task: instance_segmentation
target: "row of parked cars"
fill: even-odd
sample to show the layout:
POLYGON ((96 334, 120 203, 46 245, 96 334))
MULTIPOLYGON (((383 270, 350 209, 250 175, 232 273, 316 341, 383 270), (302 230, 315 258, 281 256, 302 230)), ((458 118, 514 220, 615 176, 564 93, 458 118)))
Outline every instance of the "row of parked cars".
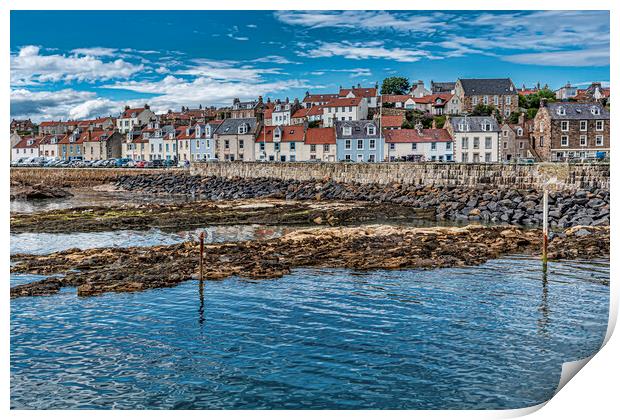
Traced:
POLYGON ((11 166, 24 167, 81 167, 104 168, 134 167, 139 168, 159 168, 181 166, 188 166, 184 163, 179 164, 176 160, 162 160, 162 159, 150 161, 137 161, 127 158, 117 158, 102 160, 87 161, 78 159, 72 160, 64 160, 56 158, 40 157, 33 157, 27 158, 23 157, 11 162, 11 166))

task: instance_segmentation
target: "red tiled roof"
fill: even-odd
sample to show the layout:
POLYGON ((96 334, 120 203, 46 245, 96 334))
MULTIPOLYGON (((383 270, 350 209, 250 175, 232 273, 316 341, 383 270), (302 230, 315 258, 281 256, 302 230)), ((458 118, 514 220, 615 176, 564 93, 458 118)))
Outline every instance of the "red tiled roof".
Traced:
POLYGON ((195 128, 194 127, 190 127, 190 135, 186 134, 188 126, 180 126, 175 129, 178 133, 175 137, 180 140, 191 139, 195 132, 195 128))
POLYGON ((136 113, 136 115, 140 114, 141 112, 145 110, 145 108, 131 108, 124 111, 121 118, 131 118, 132 113, 136 113))
POLYGON ((305 144, 336 144, 336 135, 334 126, 329 128, 308 128, 306 134, 305 144))
POLYGON ((356 98, 341 98, 333 99, 326 103, 323 107, 349 106, 355 106, 359 105, 363 98, 359 97, 354 97, 356 98))
POLYGON ((67 124, 60 121, 44 121, 39 124, 39 126, 43 127, 50 126, 57 126, 63 124, 67 124))
POLYGON ((412 96, 408 95, 383 95, 382 94, 381 99, 383 103, 388 103, 405 102, 409 99, 414 99, 412 96))
POLYGON ((402 115, 382 115, 381 119, 381 123, 382 127, 401 127, 404 120, 404 116, 402 115))
MULTIPOLYGON (((281 141, 283 142, 304 141, 304 126, 298 126, 290 125, 288 126, 280 126, 282 132, 282 136, 281 141)), ((273 142, 273 133, 277 126, 266 126, 261 129, 256 139, 256 142, 273 142)))
POLYGON ((87 134, 84 140, 86 142, 98 142, 102 141, 106 139, 114 134, 114 130, 106 130, 108 131, 100 130, 93 130, 91 133, 90 139, 89 139, 87 134), (103 136, 104 138, 101 137, 103 136))
POLYGON ((386 130, 384 134, 386 143, 410 143, 433 142, 443 142, 452 141, 449 132, 445 129, 423 129, 420 134, 416 129, 402 129, 400 130, 386 130))
POLYGON ((38 148, 40 143, 42 139, 42 137, 36 138, 38 137, 24 137, 12 148, 38 148), (34 142, 30 145, 28 145, 28 140, 34 140, 34 142))
POLYGON ((302 108, 297 111, 293 114, 292 118, 304 118, 310 116, 322 115, 323 111, 322 110, 323 106, 313 106, 309 108, 302 108))
POLYGON ((364 97, 367 98, 377 96, 377 89, 373 87, 374 88, 360 88, 344 89, 340 89, 339 94, 340 97, 344 97, 346 96, 352 91, 355 97, 358 98, 364 97))

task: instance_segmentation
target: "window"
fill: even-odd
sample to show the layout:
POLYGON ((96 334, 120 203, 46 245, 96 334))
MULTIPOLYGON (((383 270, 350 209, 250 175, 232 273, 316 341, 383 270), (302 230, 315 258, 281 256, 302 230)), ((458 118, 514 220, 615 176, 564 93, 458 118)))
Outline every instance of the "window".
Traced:
POLYGON ((480 155, 478 153, 474 153, 473 156, 473 162, 475 163, 479 163, 480 161, 480 155))
POLYGON ((478 100, 477 96, 473 96, 472 99, 472 105, 474 105, 474 106, 478 104, 478 100))
POLYGON ((351 148, 351 140, 345 140, 345 150, 350 150, 351 148))
POLYGON ((490 161, 491 163, 491 153, 487 152, 486 154, 485 152, 485 162, 489 163, 490 161))
POLYGON ((230 141, 229 140, 225 140, 224 144, 224 148, 227 149, 228 149, 230 145, 230 141))
POLYGON ((585 135, 581 135, 580 138, 580 146, 587 146, 587 136, 585 135))
POLYGON ((352 112, 353 110, 352 106, 349 106, 349 112, 352 112))
POLYGON ((291 155, 289 160, 291 161, 289 162, 295 162, 296 160, 296 159, 295 155, 291 155))
POLYGON ((370 154, 368 157, 368 162, 374 162, 376 161, 376 157, 375 154, 370 154))
POLYGON ((370 135, 375 135, 376 131, 376 127, 373 125, 369 125, 367 128, 367 134, 370 135))
POLYGON ((507 105, 511 105, 511 98, 510 96, 506 96, 505 99, 505 104, 507 105))
POLYGON ((357 162, 363 162, 363 156, 362 154, 358 154, 357 157, 357 162))
POLYGON ((431 150, 433 150, 433 151, 437 149, 437 145, 436 142, 431 142, 431 150))
POLYGON ((265 148, 265 143, 260 143, 259 150, 262 152, 264 152, 265 148))
POLYGON ((468 161, 468 157, 467 153, 462 153, 461 160, 462 162, 467 163, 468 161))
POLYGON ((462 140, 462 149, 464 149, 464 150, 468 149, 468 137, 463 137, 462 140))
POLYGON ((581 120, 580 123, 580 131, 587 131, 587 120, 581 120))
POLYGON ((520 141, 522 142, 519 142, 519 149, 523 149, 524 145, 524 142, 520 141))
POLYGON ((600 115, 600 108, 596 107, 597 106, 593 106, 592 105, 591 110, 592 115, 600 115))
POLYGON ((492 147, 492 137, 485 137, 485 149, 491 149, 492 147))
POLYGON ((270 155, 269 157, 269 161, 275 161, 275 159, 273 155, 270 155))
POLYGON ((239 139, 239 149, 243 149, 244 147, 244 141, 243 139, 239 139))
POLYGON ((165 147, 166 152, 169 152, 169 144, 167 143, 166 142, 165 147))
POLYGON ((351 127, 347 126, 343 127, 343 135, 351 135, 352 129, 351 131, 351 127))
POLYGON ((508 136, 508 131, 507 130, 503 130, 503 136, 506 137, 508 136))
POLYGON ((520 126, 518 129, 517 127, 517 136, 521 137, 523 134, 523 130, 520 126))
POLYGON ((561 130, 564 131, 569 131, 569 121, 561 121, 561 130))
POLYGON ((280 143, 274 143, 274 150, 279 152, 280 150, 280 143))
POLYGON ((493 99, 494 103, 495 106, 499 105, 499 98, 496 94, 493 99))
POLYGON ((413 150, 417 150, 417 143, 412 143, 411 148, 413 150))
POLYGON ((603 131, 604 127, 604 121, 602 120, 597 120, 596 123, 596 131, 603 131))
POLYGON ((310 152, 314 152, 312 153, 316 152, 316 145, 312 144, 311 146, 310 144, 310 152))
POLYGON ((357 149, 360 150, 364 148, 364 140, 362 139, 358 139, 357 142, 357 149))
POLYGON ((296 149, 296 144, 295 142, 291 142, 290 141, 289 146, 290 151, 295 151, 296 149))
POLYGON ((310 154, 310 160, 316 160, 316 155, 314 154, 310 154))
POLYGON ((596 146, 603 146, 604 144, 604 136, 602 135, 597 135, 596 138, 596 146))
POLYGON ((464 131, 464 125, 463 123, 459 123, 459 131, 464 131))
POLYGON ((451 150, 452 148, 452 142, 446 142, 446 147, 445 145, 446 150, 451 150))
POLYGON ((323 151, 325 152, 329 152, 330 150, 330 145, 328 144, 324 144, 323 147, 323 151))
POLYGON ((376 148, 376 140, 374 139, 370 139, 369 142, 369 149, 371 150, 375 150, 376 148))
POLYGON ((483 98, 483 103, 484 105, 488 105, 488 96, 485 95, 483 98))
POLYGON ((478 149, 480 144, 480 142, 479 137, 474 137, 473 140, 473 147, 474 149, 478 149))
MULTIPOLYGON (((563 135, 562 137, 561 135, 561 146, 566 147, 568 146, 569 142, 568 137, 567 135, 563 135)), ((542 144, 541 145, 542 147, 542 144)))
POLYGON ((345 154, 345 160, 349 160, 348 161, 352 160, 351 157, 351 155, 349 154, 345 154))
POLYGON ((395 145, 396 147, 395 143, 390 143, 389 145, 389 149, 390 151, 394 151, 396 149, 395 145))
POLYGON ((542 135, 539 140, 539 146, 542 147, 543 147, 544 143, 544 138, 542 135))
POLYGON ((507 149, 508 145, 507 142, 504 142, 503 144, 503 148, 506 149, 507 149))
POLYGON ((566 115, 566 111, 564 107, 562 106, 561 106, 557 108, 557 114, 560 115, 566 115))
POLYGON ((281 156, 280 157, 280 161, 282 162, 286 162, 286 157, 287 156, 283 155, 281 156))

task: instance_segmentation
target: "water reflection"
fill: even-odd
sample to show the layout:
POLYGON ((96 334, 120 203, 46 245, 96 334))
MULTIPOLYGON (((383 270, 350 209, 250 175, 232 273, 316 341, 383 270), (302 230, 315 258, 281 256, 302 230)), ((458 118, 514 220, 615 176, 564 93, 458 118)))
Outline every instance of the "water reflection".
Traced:
POLYGON ((549 313, 548 292, 549 294, 548 285, 548 262, 544 261, 542 264, 542 279, 541 298, 541 302, 539 306, 540 316, 538 323, 538 330, 539 334, 544 335, 548 334, 547 328, 549 321, 549 313))

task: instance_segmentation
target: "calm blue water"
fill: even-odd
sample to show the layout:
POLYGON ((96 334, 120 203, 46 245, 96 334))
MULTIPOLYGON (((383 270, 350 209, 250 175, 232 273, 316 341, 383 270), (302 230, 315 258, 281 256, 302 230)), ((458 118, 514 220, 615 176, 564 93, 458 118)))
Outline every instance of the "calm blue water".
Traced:
MULTIPOLYGON (((127 294, 110 294, 89 298, 77 298, 72 288, 52 297, 19 298, 11 301, 11 404, 13 408, 161 408, 420 409, 517 408, 537 404, 550 398, 558 383, 562 362, 590 356, 601 345, 607 326, 609 294, 609 261, 551 263, 545 280, 538 260, 510 256, 476 267, 420 271, 381 271, 361 274, 343 270, 301 269, 279 280, 251 282, 237 279, 205 283, 201 294, 199 282, 191 281, 174 288, 127 294)), ((12 276, 12 284, 33 280, 34 276, 12 276)))

